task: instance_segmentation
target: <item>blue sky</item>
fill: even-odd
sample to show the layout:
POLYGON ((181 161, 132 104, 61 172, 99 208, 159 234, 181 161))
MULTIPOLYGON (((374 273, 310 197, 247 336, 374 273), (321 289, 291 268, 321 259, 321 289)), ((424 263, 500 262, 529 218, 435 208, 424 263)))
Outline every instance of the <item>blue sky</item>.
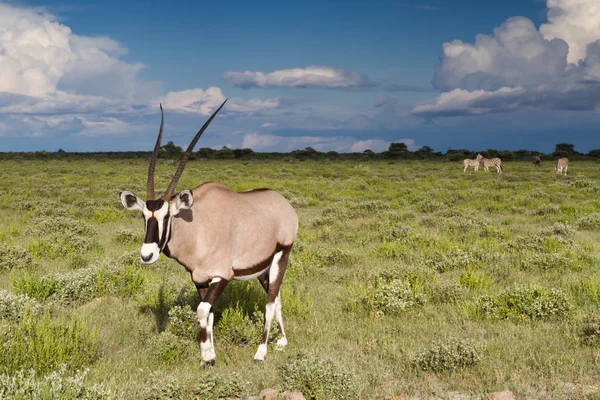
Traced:
POLYGON ((443 152, 449 148, 488 149, 535 149, 551 153, 556 143, 568 141, 581 151, 600 148, 600 113, 600 3, 596 0, 527 0, 491 1, 457 0, 340 2, 282 2, 278 1, 178 2, 176 6, 146 1, 116 1, 90 2, 21 0, 0 4, 0 151, 30 151, 41 150, 94 151, 151 150, 160 120, 158 104, 163 103, 166 121, 164 138, 184 147, 201 124, 227 96, 230 100, 197 147, 250 147, 257 151, 287 151, 310 146, 323 151, 385 151, 391 142, 404 141, 412 150, 427 145, 443 152))

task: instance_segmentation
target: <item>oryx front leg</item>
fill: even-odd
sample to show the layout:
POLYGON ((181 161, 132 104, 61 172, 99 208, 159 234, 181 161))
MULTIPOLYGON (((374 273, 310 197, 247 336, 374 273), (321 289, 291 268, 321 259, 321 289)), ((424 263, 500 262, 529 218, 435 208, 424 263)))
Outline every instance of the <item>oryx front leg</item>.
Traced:
POLYGON ((268 282, 267 294, 268 298, 265 313, 265 324, 261 342, 254 357, 254 361, 262 361, 266 358, 269 333, 274 317, 276 319, 279 331, 282 336, 277 343, 278 347, 282 348, 287 345, 287 340, 283 326, 283 322, 281 310, 281 302, 279 293, 281 284, 284 276, 291 247, 283 250, 275 254, 269 271, 268 282))
POLYGON ((213 331, 214 315, 211 311, 212 306, 223 291, 228 282, 226 279, 214 278, 208 288, 198 289, 200 295, 201 301, 197 309, 197 314, 201 329, 201 341, 200 345, 203 365, 208 366, 214 365, 216 356, 214 349, 213 331))

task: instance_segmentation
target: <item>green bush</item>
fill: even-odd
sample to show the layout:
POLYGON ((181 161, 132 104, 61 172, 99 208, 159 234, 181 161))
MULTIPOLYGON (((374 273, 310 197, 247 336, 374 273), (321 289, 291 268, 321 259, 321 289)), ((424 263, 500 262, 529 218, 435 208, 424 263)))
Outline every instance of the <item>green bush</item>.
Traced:
POLYGON ((459 302, 465 298, 465 293, 463 287, 459 284, 453 281, 444 280, 439 282, 431 288, 431 298, 433 302, 438 303, 451 303, 455 304, 459 302))
POLYGON ((542 216, 552 214, 557 214, 560 212, 560 208, 558 205, 554 204, 546 204, 548 205, 543 205, 538 208, 536 212, 536 214, 542 216))
POLYGON ((588 214, 582 216, 577 220, 576 224, 579 229, 592 230, 600 230, 600 213, 596 212, 588 214))
POLYGON ((84 222, 65 216, 42 216, 31 219, 31 226, 37 228, 38 231, 45 235, 56 233, 60 233, 68 235, 89 236, 94 236, 96 233, 92 226, 84 222))
POLYGON ((126 228, 122 228, 117 230, 114 234, 114 240, 122 244, 142 243, 143 239, 142 234, 138 232, 126 228))
POLYGON ((412 365, 419 371, 446 372, 475 365, 481 360, 484 347, 469 340, 451 338, 443 342, 436 342, 429 348, 413 357, 411 361, 412 365))
POLYGON ((150 355, 156 359, 166 364, 174 364, 192 355, 193 350, 199 351, 199 347, 193 345, 193 342, 187 339, 179 337, 168 331, 164 331, 159 334, 152 336, 148 343, 150 355))
POLYGON ((175 306, 170 309, 168 313, 169 320, 167 326, 167 331, 179 337, 194 339, 198 337, 200 330, 200 326, 198 320, 197 313, 192 310, 189 306, 186 305, 182 306, 175 306))
POLYGON ((181 381, 174 376, 161 373, 155 372, 150 375, 150 380, 146 382, 143 389, 138 397, 143 400, 163 400, 167 399, 174 400, 213 400, 229 398, 241 398, 246 385, 238 374, 234 373, 230 375, 207 373, 200 375, 198 380, 189 383, 181 381))
POLYGON ((10 246, 1 242, 0 243, 0 270, 13 270, 26 268, 34 266, 33 260, 31 256, 28 252, 23 249, 19 247, 10 246))
POLYGON ((570 289, 571 293, 578 303, 584 305, 590 302, 597 307, 600 306, 600 278, 592 278, 590 279, 584 280, 570 283, 570 289))
POLYGON ((585 345, 590 346, 600 347, 600 315, 596 314, 593 314, 587 317, 581 329, 580 335, 581 343, 585 345))
POLYGON ((487 319, 510 320, 517 322, 527 319, 532 320, 561 320, 569 317, 572 308, 565 293, 561 290, 555 289, 548 289, 532 285, 525 286, 517 285, 512 288, 504 291, 496 296, 482 296, 477 302, 475 312, 477 318, 487 319))
POLYGON ((67 272, 48 275, 38 278, 31 274, 23 274, 14 276, 12 280, 14 291, 20 294, 25 294, 31 297, 42 301, 50 297, 63 303, 85 302, 97 297, 109 294, 115 294, 132 295, 141 291, 145 283, 145 275, 141 269, 128 266, 124 267, 113 261, 99 263, 89 267, 67 272))
POLYGON ((0 318, 9 321, 19 321, 23 316, 27 308, 31 314, 35 316, 40 315, 42 312, 43 308, 41 304, 25 295, 15 295, 7 291, 0 290, 0 318))
POLYGON ((391 278, 382 277, 377 280, 374 290, 370 291, 363 299, 369 309, 374 310, 376 313, 384 315, 395 315, 399 314, 407 309, 421 305, 427 302, 427 297, 423 288, 406 278, 391 278))
POLYGON ((71 399, 92 400, 109 400, 116 397, 106 388, 102 384, 86 385, 85 380, 88 370, 78 371, 72 376, 67 376, 67 367, 63 364, 55 371, 48 375, 41 376, 34 370, 25 371, 21 370, 12 375, 6 374, 0 374, 0 398, 14 400, 28 400, 32 399, 39 400, 71 399))
POLYGON ((47 257, 52 259, 64 257, 70 255, 78 255, 85 254, 97 247, 97 243, 88 238, 73 232, 63 233, 59 232, 55 232, 47 235, 41 239, 35 240, 29 243, 28 248, 29 253, 36 257, 47 257))
POLYGON ((428 256, 425 262, 430 267, 441 273, 457 269, 463 269, 473 262, 473 260, 469 253, 459 248, 452 247, 446 251, 435 251, 432 255, 428 256))
POLYGON ((0 326, 0 370, 5 373, 13 373, 25 369, 32 369, 40 373, 48 373, 55 370, 64 364, 71 369, 76 369, 88 365, 96 359, 96 340, 94 335, 90 333, 82 322, 75 317, 52 320, 47 310, 40 318, 32 312, 27 307, 19 323, 0 326))
POLYGON ((462 273, 459 279, 459 283, 463 286, 469 289, 475 290, 476 289, 484 289, 490 286, 492 281, 492 278, 484 272, 478 270, 474 268, 469 266, 462 273))
MULTIPOLYGON (((246 314, 242 308, 237 305, 224 309, 220 317, 216 323, 216 329, 219 339, 227 343, 242 345, 256 344, 261 340, 264 327, 264 313, 257 309, 250 315, 246 314)), ((278 332, 275 321, 273 321, 269 336, 272 339, 277 337, 278 332)))
POLYGON ((357 397, 357 388, 356 379, 354 373, 348 369, 339 365, 330 359, 322 359, 308 353, 299 353, 294 357, 290 357, 284 365, 282 369, 283 381, 281 389, 291 391, 300 390, 307 399, 320 400, 332 400, 353 399, 357 397))

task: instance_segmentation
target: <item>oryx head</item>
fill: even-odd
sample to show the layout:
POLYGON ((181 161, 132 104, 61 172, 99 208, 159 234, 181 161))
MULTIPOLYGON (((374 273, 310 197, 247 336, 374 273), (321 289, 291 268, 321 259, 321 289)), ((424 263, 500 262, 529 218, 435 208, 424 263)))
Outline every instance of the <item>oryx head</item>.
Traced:
POLYGON ((147 200, 143 201, 133 192, 125 191, 120 193, 120 198, 124 207, 129 210, 141 210, 145 223, 145 238, 140 253, 140 261, 144 264, 151 264, 157 261, 161 251, 165 248, 170 236, 171 219, 181 211, 192 208, 193 202, 193 196, 189 190, 185 190, 175 195, 173 193, 189 157, 199 138, 226 102, 227 98, 220 107, 215 111, 198 132, 181 157, 180 163, 165 193, 159 199, 155 198, 154 187, 154 171, 161 143, 164 124, 164 116, 161 104, 161 122, 158 136, 149 165, 147 185, 147 200))

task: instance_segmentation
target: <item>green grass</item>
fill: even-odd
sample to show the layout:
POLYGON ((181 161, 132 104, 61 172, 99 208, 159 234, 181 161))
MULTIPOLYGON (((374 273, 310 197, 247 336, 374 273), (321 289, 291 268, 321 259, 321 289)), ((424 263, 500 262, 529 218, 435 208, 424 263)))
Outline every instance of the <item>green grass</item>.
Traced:
MULTIPOLYGON (((266 296, 258 282, 232 282, 215 306, 215 347, 218 363, 211 369, 202 369, 195 314, 198 297, 185 269, 164 256, 153 266, 143 266, 136 260, 144 230, 138 213, 127 212, 121 205, 117 194, 124 189, 145 194, 147 163, 141 160, 13 160, 0 164, 0 287, 22 297, 0 292, 0 332, 6 333, 0 367, 0 390, 50 390, 43 377, 54 370, 56 381, 70 382, 65 391, 128 399, 151 398, 216 398, 258 394, 265 387, 303 390, 308 398, 382 398, 386 396, 431 396, 458 391, 474 398, 508 388, 520 398, 576 398, 594 398, 572 394, 600 390, 600 353, 598 319, 600 312, 600 170, 595 162, 574 162, 566 177, 527 162, 506 162, 504 174, 462 171, 462 163, 394 161, 190 161, 177 187, 182 191, 209 180, 220 181, 236 190, 267 186, 284 194, 296 208, 300 219, 299 235, 282 289, 283 312, 289 344, 284 352, 275 351, 273 334, 266 362, 256 365, 252 359, 259 339, 266 296), (39 349, 39 359, 31 358, 27 346, 39 349), (564 392, 572 384, 576 392, 564 392)), ((156 188, 164 190, 176 166, 160 161, 156 173, 156 188)))

